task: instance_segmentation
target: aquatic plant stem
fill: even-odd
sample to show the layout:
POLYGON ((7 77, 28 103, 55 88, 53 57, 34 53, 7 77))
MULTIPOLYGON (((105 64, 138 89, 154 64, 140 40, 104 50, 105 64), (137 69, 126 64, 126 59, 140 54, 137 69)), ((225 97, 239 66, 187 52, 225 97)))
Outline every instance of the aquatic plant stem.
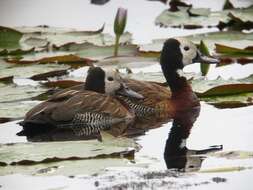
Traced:
POLYGON ((120 35, 116 35, 115 41, 114 52, 114 56, 118 56, 118 51, 119 45, 120 35))

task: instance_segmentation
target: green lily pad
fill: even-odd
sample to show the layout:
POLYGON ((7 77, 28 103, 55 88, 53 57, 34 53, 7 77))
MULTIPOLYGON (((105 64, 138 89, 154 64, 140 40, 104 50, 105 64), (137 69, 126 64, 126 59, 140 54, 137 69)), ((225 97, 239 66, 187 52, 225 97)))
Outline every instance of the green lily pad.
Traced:
MULTIPOLYGON (((237 48, 245 48, 249 46, 252 46, 253 40, 253 33, 246 33, 235 31, 225 31, 223 32, 214 32, 202 34, 198 34, 185 36, 183 37, 189 40, 190 40, 196 44, 200 44, 200 40, 204 40, 207 47, 210 51, 210 52, 214 52, 215 48, 215 44, 220 44, 237 48)), ((141 45, 139 50, 148 51, 160 52, 162 48, 163 44, 166 40, 167 39, 156 39, 152 41, 152 44, 141 45)))
POLYGON ((119 157, 122 155, 129 155, 128 153, 139 149, 139 145, 132 139, 121 137, 116 138, 108 134, 103 132, 102 137, 102 143, 96 140, 80 141, 75 141, 67 142, 69 141, 59 142, 52 142, 30 143, 26 143, 4 144, 0 145, 0 163, 9 165, 31 165, 41 163, 46 163, 63 161, 70 160, 79 160, 95 158, 106 158, 119 157))
POLYGON ((31 100, 31 98, 40 94, 46 91, 47 90, 40 87, 24 86, 17 86, 14 84, 10 84, 12 85, 1 85, 0 88, 1 89, 0 94, 0 117, 8 117, 6 118, 12 117, 14 118, 19 117, 23 117, 27 111, 40 102, 36 101, 23 101, 26 100, 31 100))
POLYGON ((73 67, 77 68, 81 66, 91 66, 94 61, 86 58, 82 58, 78 56, 70 54, 57 54, 51 53, 50 52, 49 57, 47 53, 39 53, 37 54, 32 56, 32 55, 27 56, 21 59, 17 59, 13 58, 6 59, 6 62, 10 63, 21 64, 37 64, 35 63, 44 64, 52 63, 63 64, 67 64, 73 67))
POLYGON ((215 44, 215 49, 217 53, 228 55, 235 56, 252 56, 253 58, 253 46, 249 46, 243 49, 232 47, 227 46, 219 44, 215 44))
POLYGON ((253 20, 253 7, 246 8, 240 9, 232 9, 220 11, 211 12, 209 9, 199 8, 197 9, 193 8, 189 9, 188 7, 179 7, 180 11, 175 12, 171 12, 167 10, 164 11, 156 18, 155 23, 158 25, 168 27, 191 26, 204 27, 217 26, 221 20, 223 22, 228 22, 230 18, 228 15, 230 13, 234 15, 235 15, 244 21, 253 20), (188 12, 196 14, 198 16, 193 16, 188 12))
POLYGON ((10 49, 19 48, 19 42, 23 35, 22 33, 14 29, 6 27, 0 26, 0 48, 5 49, 10 49))
POLYGON ((89 174, 91 175, 100 172, 104 171, 106 168, 111 167, 123 167, 130 166, 130 161, 126 159, 118 158, 105 158, 101 159, 88 159, 84 160, 66 161, 48 163, 44 163, 33 165, 28 165, 22 166, 24 165, 8 166, 0 167, 0 176, 5 175, 10 175, 14 173, 25 174, 23 175, 42 176, 50 176, 57 175, 70 176, 83 175, 84 173, 88 175, 89 174))
MULTIPOLYGON (((200 51, 203 55, 210 56, 209 50, 208 49, 205 43, 201 40, 200 43, 199 47, 200 51)), ((210 66, 210 64, 201 63, 200 68, 202 75, 202 76, 206 76, 209 70, 210 66)))
MULTIPOLYGON (((82 43, 86 42, 101 46, 106 45, 110 45, 114 44, 114 37, 109 34, 102 33, 104 28, 104 24, 100 29, 93 31, 79 31, 74 29, 62 28, 51 27, 47 26, 47 27, 40 26, 36 27, 16 27, 17 30, 21 31, 24 35, 20 43, 23 48, 29 48, 34 47, 39 49, 46 46, 50 44, 52 45, 61 46, 65 44, 72 43, 82 43)), ((130 43, 131 41, 132 36, 128 31, 121 36, 120 43, 130 43)))
POLYGON ((253 93, 252 92, 250 93, 243 93, 234 95, 220 96, 205 97, 201 98, 201 100, 207 102, 207 103, 212 105, 219 109, 234 108, 244 107, 248 106, 253 105, 253 100, 252 102, 253 97, 253 93))
POLYGON ((8 56, 6 55, 11 56, 11 55, 18 56, 28 54, 34 52, 35 48, 29 48, 31 49, 24 50, 20 49, 10 50, 4 49, 0 51, 0 56, 8 56))
POLYGON ((35 75, 39 74, 56 70, 64 69, 68 69, 70 67, 67 65, 62 64, 60 65, 56 63, 44 64, 45 65, 39 64, 19 64, 7 63, 4 61, 0 59, 0 74, 1 78, 3 77, 7 77, 14 76, 14 78, 29 78, 35 75))
MULTIPOLYGON (((106 46, 97 46, 93 44, 85 42, 85 43, 78 44, 76 43, 70 43, 57 47, 59 46, 54 46, 54 50, 59 51, 68 52, 72 52, 72 53, 84 58, 96 59, 100 60, 107 57, 111 57, 113 55, 114 49, 114 45, 106 46)), ((127 45, 121 44, 119 47, 119 56, 132 56, 137 55, 138 47, 137 45, 127 45)))

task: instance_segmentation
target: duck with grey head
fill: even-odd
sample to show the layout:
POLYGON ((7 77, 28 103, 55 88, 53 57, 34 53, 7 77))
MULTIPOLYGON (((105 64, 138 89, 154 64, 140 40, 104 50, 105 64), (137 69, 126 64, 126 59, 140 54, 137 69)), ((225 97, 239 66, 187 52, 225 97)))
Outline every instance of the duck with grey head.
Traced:
POLYGON ((56 130, 69 130, 74 131, 77 136, 89 136, 93 134, 99 134, 100 130, 106 130, 115 136, 122 134, 127 127, 133 123, 135 117, 134 113, 130 111, 117 100, 113 97, 117 95, 126 96, 130 96, 136 98, 143 98, 143 96, 133 91, 127 87, 122 80, 118 72, 112 71, 106 71, 98 67, 94 67, 89 70, 87 75, 86 84, 83 90, 69 90, 65 93, 60 93, 59 96, 55 96, 44 102, 36 106, 27 113, 24 120, 19 124, 23 126, 23 131, 20 132, 19 135, 33 136, 38 134, 45 133, 56 130))

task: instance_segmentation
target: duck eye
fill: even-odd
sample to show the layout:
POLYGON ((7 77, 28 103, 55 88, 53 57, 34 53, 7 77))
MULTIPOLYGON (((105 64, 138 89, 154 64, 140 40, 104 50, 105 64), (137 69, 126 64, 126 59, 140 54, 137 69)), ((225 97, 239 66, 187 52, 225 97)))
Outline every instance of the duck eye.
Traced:
POLYGON ((114 80, 113 77, 108 77, 107 80, 109 81, 113 81, 114 80))
POLYGON ((189 51, 187 50, 191 49, 187 46, 185 46, 184 49, 185 51, 189 51))

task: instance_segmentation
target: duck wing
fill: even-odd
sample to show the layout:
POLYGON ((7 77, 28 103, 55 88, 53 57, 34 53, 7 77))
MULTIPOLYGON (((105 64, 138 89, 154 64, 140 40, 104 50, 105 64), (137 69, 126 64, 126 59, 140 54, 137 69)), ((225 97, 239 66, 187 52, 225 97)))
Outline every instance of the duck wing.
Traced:
POLYGON ((63 101, 47 101, 40 104, 31 110, 32 114, 28 112, 24 121, 23 122, 23 126, 34 123, 33 129, 36 130, 36 124, 43 124, 43 122, 45 126, 50 126, 54 128, 63 129, 70 129, 80 135, 89 135, 93 133, 99 132, 101 130, 107 129, 112 135, 117 136, 123 133, 127 127, 129 125, 133 122, 134 118, 134 114, 132 113, 117 100, 110 96, 90 91, 83 91, 77 93, 68 99, 63 101))

